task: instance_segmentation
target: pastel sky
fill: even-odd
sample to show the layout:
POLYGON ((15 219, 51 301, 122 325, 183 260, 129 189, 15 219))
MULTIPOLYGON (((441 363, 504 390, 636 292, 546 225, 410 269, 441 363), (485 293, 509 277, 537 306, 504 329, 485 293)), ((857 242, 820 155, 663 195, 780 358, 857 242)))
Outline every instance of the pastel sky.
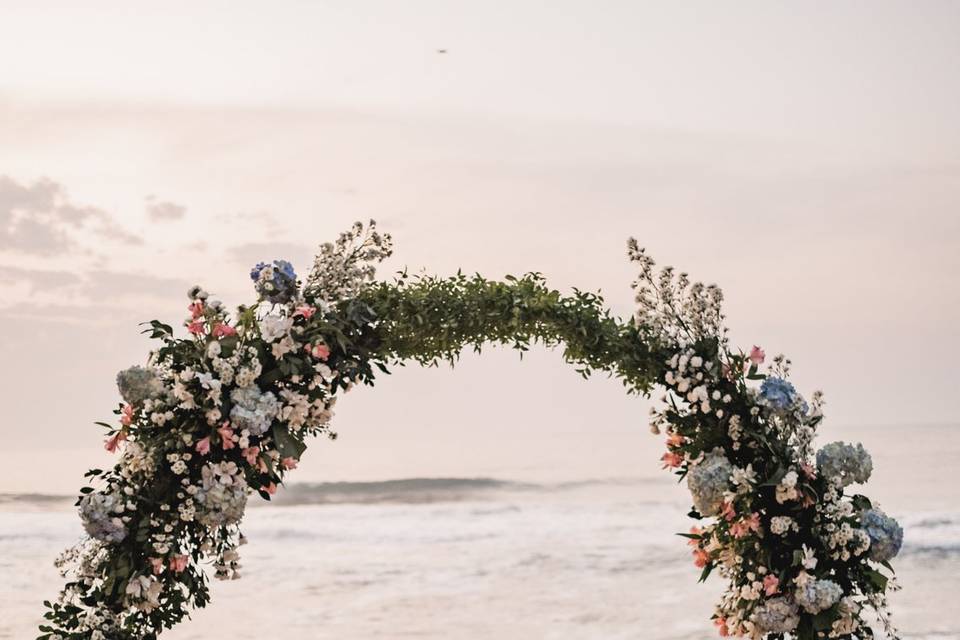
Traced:
MULTIPOLYGON (((0 344, 5 462, 0 491, 70 491, 84 468, 106 460, 95 420, 109 418, 117 400, 114 372, 143 360, 148 347, 136 323, 154 318, 180 322, 189 285, 199 282, 232 306, 253 299, 247 271, 258 259, 289 258, 305 274, 315 247, 358 219, 374 218, 395 237, 396 255, 383 270, 478 271, 492 278, 536 269, 556 287, 601 290, 617 313, 630 314, 632 269, 624 257, 625 238, 633 234, 657 259, 724 287, 734 341, 790 354, 798 387, 827 391, 826 439, 843 439, 845 428, 960 422, 957 364, 960 356, 960 4, 945 1, 813 3, 757 2, 254 2, 79 3, 7 0, 0 26, 0 344)), ((336 424, 342 439, 313 448, 297 479, 324 480, 434 475, 624 475, 654 469, 660 443, 646 430, 647 401, 625 397, 615 380, 581 381, 555 354, 540 349, 521 362, 510 352, 465 357, 456 371, 402 368, 373 390, 358 390, 341 402, 336 424)))

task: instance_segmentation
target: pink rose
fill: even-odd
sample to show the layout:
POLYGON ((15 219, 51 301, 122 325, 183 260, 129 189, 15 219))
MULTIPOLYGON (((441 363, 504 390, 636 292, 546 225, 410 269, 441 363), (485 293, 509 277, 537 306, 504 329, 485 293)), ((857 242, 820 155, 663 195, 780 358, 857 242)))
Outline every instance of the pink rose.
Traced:
POLYGON ((224 422, 217 430, 222 440, 222 449, 227 450, 234 448, 235 444, 233 440, 234 433, 228 422, 224 422))
POLYGON ((764 578, 763 583, 764 588, 766 596, 772 596, 778 592, 779 580, 775 575, 769 574, 764 578))
POLYGON ((204 322, 201 318, 190 322, 187 326, 187 330, 192 334, 197 335, 202 335, 205 331, 205 327, 204 322))
POLYGON ((217 323, 214 327, 211 334, 213 337, 217 338, 237 335, 237 332, 235 328, 227 324, 223 323, 217 323))
POLYGON ((754 365, 758 366, 764 362, 765 358, 765 351, 758 346, 754 345, 751 350, 749 354, 749 359, 754 365))
POLYGON ((185 555, 177 555, 171 557, 169 562, 169 566, 172 571, 176 573, 180 573, 184 571, 187 566, 189 557, 185 555))
POLYGON ((210 439, 209 435, 196 443, 195 450, 201 455, 206 455, 209 453, 211 445, 210 439))
POLYGON ((297 307, 294 313, 294 317, 301 316, 308 320, 315 314, 317 308, 307 305, 302 305, 297 307))
POLYGON ((318 344, 316 345, 306 345, 305 348, 310 355, 319 360, 326 361, 330 354, 330 348, 323 344, 318 344))

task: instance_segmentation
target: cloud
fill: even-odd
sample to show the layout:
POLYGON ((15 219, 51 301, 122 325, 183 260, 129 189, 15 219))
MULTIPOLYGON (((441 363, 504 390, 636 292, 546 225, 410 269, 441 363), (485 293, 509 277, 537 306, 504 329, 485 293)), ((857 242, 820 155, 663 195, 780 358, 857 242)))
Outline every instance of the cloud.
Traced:
POLYGON ((39 291, 53 291, 65 289, 80 283, 82 279, 74 273, 66 271, 28 269, 6 266, 0 269, 0 284, 7 285, 16 285, 25 284, 30 292, 39 291))
POLYGON ((314 252, 311 247, 300 244, 285 242, 263 242, 261 243, 248 243, 230 248, 227 252, 231 259, 245 266, 252 266, 259 262, 271 261, 275 259, 282 259, 291 262, 300 275, 304 275, 312 265, 314 252))
POLYGON ((158 201, 149 196, 146 208, 147 214, 152 221, 157 222, 172 221, 182 219, 186 212, 186 207, 169 201, 158 201))
POLYGON ((87 231, 103 239, 130 244, 143 244, 140 237, 124 229, 106 212, 96 207, 80 206, 70 202, 63 186, 45 177, 29 185, 22 184, 4 175, 0 175, 0 249, 11 250, 20 253, 41 256, 49 256, 70 251, 77 246, 78 236, 87 231))

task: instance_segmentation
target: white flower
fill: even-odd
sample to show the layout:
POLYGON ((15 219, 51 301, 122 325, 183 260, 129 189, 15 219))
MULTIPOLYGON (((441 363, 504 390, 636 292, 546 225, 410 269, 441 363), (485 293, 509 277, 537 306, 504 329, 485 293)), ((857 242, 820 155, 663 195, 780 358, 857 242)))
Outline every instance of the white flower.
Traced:
POLYGON ((269 343, 273 342, 287 335, 293 324, 293 319, 284 317, 276 314, 267 314, 260 322, 260 328, 262 339, 269 343))

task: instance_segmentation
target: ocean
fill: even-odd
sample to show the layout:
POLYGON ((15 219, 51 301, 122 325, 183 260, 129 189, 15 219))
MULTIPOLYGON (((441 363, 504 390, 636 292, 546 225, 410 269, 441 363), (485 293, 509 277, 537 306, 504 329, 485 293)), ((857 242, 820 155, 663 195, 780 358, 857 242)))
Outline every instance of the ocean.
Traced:
MULTIPOLYGON (((250 543, 242 548, 243 579, 213 583, 213 604, 161 637, 170 640, 225 638, 347 639, 388 638, 702 639, 716 636, 709 618, 723 583, 717 578, 700 585, 684 540, 673 534, 689 529, 687 492, 651 460, 633 476, 584 478, 545 482, 511 478, 421 478, 368 482, 339 482, 291 485, 270 505, 251 499, 244 528, 250 543)), ((906 543, 895 564, 902 590, 891 596, 894 619, 907 639, 960 639, 960 507, 954 470, 960 465, 960 431, 955 426, 875 429, 867 437, 877 470, 866 492, 903 523, 906 543)), ((61 580, 51 563, 61 549, 77 539, 82 531, 69 498, 38 495, 0 494, 0 638, 33 639, 44 599, 55 597, 61 580)))

